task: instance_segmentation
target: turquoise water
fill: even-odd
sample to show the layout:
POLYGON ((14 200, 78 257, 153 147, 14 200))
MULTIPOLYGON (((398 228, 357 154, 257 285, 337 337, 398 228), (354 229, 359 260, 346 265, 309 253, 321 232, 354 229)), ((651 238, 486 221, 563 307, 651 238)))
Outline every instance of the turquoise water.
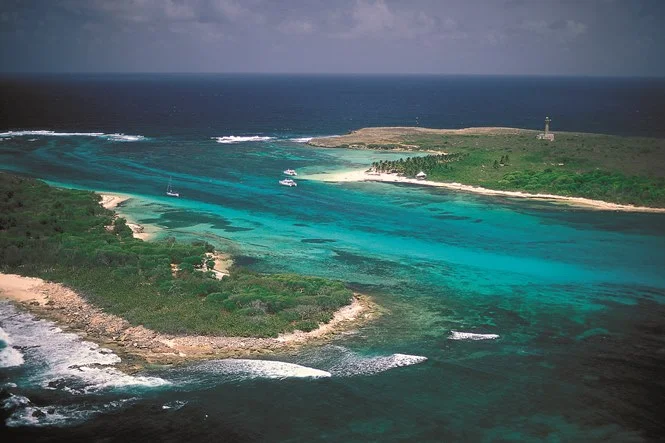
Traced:
MULTIPOLYGON (((298 368, 272 368, 273 377, 251 362, 241 369, 223 362, 153 370, 97 389, 102 378, 116 380, 117 374, 102 373, 92 379, 43 367, 60 367, 34 349, 21 349, 25 363, 0 370, 0 381, 17 385, 4 390, 31 400, 33 406, 53 405, 63 418, 47 431, 24 417, 32 409, 7 407, 9 436, 41 439, 90 438, 108 433, 116 438, 209 439, 221 436, 228 440, 341 441, 393 440, 432 441, 656 441, 664 434, 659 403, 663 396, 665 270, 665 215, 590 211, 547 203, 473 195, 419 187, 374 183, 329 183, 300 179, 297 189, 277 185, 282 170, 295 167, 300 175, 366 167, 372 161, 397 156, 378 152, 316 149, 285 139, 223 145, 208 137, 156 137, 130 142, 83 136, 60 137, 27 135, 4 138, 0 145, 1 168, 49 180, 59 185, 133 194, 119 211, 137 222, 159 226, 159 236, 174 236, 183 240, 202 238, 235 255, 239 263, 259 271, 300 273, 340 279, 375 298, 387 311, 380 319, 325 346, 269 358, 330 373, 322 378, 306 376, 280 378, 300 373, 298 368), (495 340, 456 339, 453 331, 499 335, 495 340), (163 194, 170 175, 182 198, 173 200, 163 194), (426 357, 426 362, 407 358, 399 354, 426 357)), ((1 323, 11 343, 40 336, 72 344, 47 326, 22 317, 1 323)), ((8 319, 19 315, 3 307, 8 319)))

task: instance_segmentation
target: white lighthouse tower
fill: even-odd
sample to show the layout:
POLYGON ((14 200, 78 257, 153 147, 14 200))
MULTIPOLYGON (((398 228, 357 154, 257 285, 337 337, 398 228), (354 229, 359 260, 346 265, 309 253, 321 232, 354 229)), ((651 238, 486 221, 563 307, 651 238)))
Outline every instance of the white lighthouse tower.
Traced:
POLYGON ((554 134, 549 132, 549 127, 551 120, 548 116, 547 118, 546 116, 545 121, 544 133, 539 134, 537 135, 537 139, 543 140, 554 141, 554 134))

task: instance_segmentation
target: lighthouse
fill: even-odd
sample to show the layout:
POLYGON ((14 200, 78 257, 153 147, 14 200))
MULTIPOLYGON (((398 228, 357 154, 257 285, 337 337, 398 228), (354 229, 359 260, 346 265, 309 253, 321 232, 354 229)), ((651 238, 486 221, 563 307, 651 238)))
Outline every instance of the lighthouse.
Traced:
POLYGON ((548 116, 545 118, 545 122, 544 133, 539 134, 537 135, 537 139, 542 140, 554 141, 554 134, 549 132, 549 127, 551 120, 548 116))

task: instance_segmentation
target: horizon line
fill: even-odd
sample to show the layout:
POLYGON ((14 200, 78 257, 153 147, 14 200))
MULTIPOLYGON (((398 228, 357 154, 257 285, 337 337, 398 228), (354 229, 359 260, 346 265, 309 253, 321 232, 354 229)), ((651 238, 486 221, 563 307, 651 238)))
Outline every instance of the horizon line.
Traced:
POLYGON ((623 75, 601 74, 490 74, 468 73, 405 73, 393 72, 389 73, 381 72, 282 72, 230 71, 226 72, 208 71, 199 72, 185 71, 0 71, 0 76, 41 75, 193 75, 225 75, 272 76, 377 76, 426 77, 518 77, 541 78, 590 78, 661 79, 665 79, 665 75, 623 75))

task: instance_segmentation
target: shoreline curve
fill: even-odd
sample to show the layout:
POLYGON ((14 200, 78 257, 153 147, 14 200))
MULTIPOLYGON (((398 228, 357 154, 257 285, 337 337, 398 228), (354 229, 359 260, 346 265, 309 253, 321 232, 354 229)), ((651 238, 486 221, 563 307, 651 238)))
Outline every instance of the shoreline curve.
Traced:
POLYGON ((371 173, 363 170, 348 171, 308 175, 300 178, 307 180, 341 183, 346 182, 379 182, 401 184, 399 183, 431 187, 438 187, 456 191, 468 192, 482 195, 541 200, 567 204, 571 206, 597 210, 608 211, 654 213, 665 213, 665 208, 650 207, 613 203, 600 200, 595 200, 582 197, 573 197, 550 194, 534 194, 517 191, 496 190, 453 182, 438 182, 427 180, 420 180, 388 173, 371 173))
POLYGON ((320 324, 318 328, 309 332, 297 331, 282 334, 273 338, 166 334, 149 329, 141 325, 134 326, 120 316, 106 313, 88 302, 79 294, 62 284, 45 281, 39 278, 0 273, 0 299, 7 299, 39 318, 53 321, 61 327, 101 346, 109 348, 121 356, 120 369, 130 372, 141 370, 144 364, 175 364, 189 361, 222 358, 244 358, 294 350, 306 345, 325 342, 337 335, 348 333, 380 315, 379 307, 369 296, 354 293, 352 303, 339 309, 328 323, 320 324))

